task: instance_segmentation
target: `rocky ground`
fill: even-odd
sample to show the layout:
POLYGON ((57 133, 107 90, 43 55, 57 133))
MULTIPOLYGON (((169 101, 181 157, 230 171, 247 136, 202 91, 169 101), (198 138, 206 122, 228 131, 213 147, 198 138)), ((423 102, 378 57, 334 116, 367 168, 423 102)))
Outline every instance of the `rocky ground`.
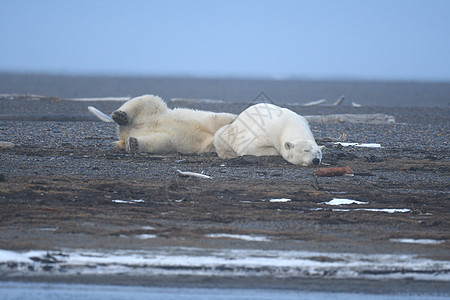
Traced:
MULTIPOLYGON (((10 250, 83 248, 88 249, 149 249, 162 246, 175 246, 207 248, 245 248, 354 253, 406 253, 437 260, 450 260, 450 208, 449 189, 450 157, 448 108, 326 107, 290 107, 303 115, 347 113, 384 113, 396 117, 396 124, 310 124, 318 144, 327 146, 322 159, 326 166, 302 167, 292 165, 278 157, 242 157, 230 160, 219 159, 215 154, 189 155, 153 155, 147 154, 131 155, 114 149, 111 144, 115 139, 115 125, 91 120, 86 108, 92 104, 108 114, 120 105, 116 102, 77 102, 53 100, 23 100, 0 100, 0 141, 13 143, 14 147, 0 148, 0 248, 10 250), (349 165, 355 176, 319 177, 315 174, 317 168, 349 165), (218 233, 269 237, 273 242, 246 241, 233 238, 211 238, 206 235, 218 233), (369 203, 334 207, 323 203, 335 198, 347 198, 369 203), (349 142, 380 143, 382 148, 343 147, 334 143, 349 142), (70 121, 35 121, 47 113, 72 117, 70 121), (417 244, 394 242, 399 239, 423 239, 441 241, 434 244, 417 244), (177 170, 208 174, 212 179, 178 176, 177 170), (143 234, 156 235, 153 239, 125 238, 143 234), (394 213, 361 209, 401 209, 394 213), (281 198, 291 199, 287 202, 270 202, 281 198)), ((238 113, 246 104, 184 104, 189 107, 238 113)))

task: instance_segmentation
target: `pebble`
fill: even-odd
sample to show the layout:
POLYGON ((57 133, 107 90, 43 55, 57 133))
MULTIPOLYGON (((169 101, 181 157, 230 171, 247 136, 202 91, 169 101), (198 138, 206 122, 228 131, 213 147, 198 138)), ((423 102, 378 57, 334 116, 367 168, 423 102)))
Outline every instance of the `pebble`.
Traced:
POLYGON ((14 148, 15 146, 15 144, 10 142, 0 141, 0 149, 7 149, 14 148))

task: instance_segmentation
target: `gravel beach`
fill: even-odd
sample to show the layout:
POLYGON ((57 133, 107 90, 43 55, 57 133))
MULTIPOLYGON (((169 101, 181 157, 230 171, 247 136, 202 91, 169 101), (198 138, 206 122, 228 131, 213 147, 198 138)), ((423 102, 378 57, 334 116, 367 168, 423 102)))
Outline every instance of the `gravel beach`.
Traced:
MULTIPOLYGON (((271 251, 307 251, 324 255, 315 257, 315 261, 322 262, 329 260, 328 253, 408 255, 413 259, 425 259, 446 266, 450 261, 450 220, 449 177, 450 171, 449 118, 448 101, 440 99, 430 106, 366 104, 359 108, 348 105, 306 107, 278 102, 302 115, 367 114, 380 113, 395 117, 394 124, 341 123, 333 124, 310 123, 311 128, 318 143, 327 147, 323 155, 323 167, 302 167, 291 165, 279 157, 259 157, 247 156, 224 161, 213 153, 198 155, 158 155, 144 154, 132 155, 117 150, 111 145, 115 138, 115 124, 99 122, 86 109, 91 105, 108 114, 121 105, 119 101, 68 101, 62 99, 71 95, 38 92, 53 97, 36 100, 31 96, 0 98, 0 142, 5 142, 0 148, 0 249, 11 251, 43 250, 64 252, 73 249, 116 251, 122 249, 151 251, 164 248, 205 249, 255 249, 271 251), (354 176, 319 177, 315 174, 318 168, 346 166, 353 170, 354 176), (335 142, 380 143, 380 148, 342 146, 335 142), (334 198, 356 200, 364 203, 333 206, 326 203, 334 198), (177 170, 208 174, 212 179, 178 176, 177 170)), ((380 272, 379 277, 355 279, 344 284, 335 275, 301 276, 282 280, 275 276, 224 277, 220 280, 213 276, 171 276, 166 280, 159 276, 108 275, 102 276, 60 276, 51 268, 37 277, 28 272, 19 272, 17 266, 1 261, 0 266, 0 280, 15 280, 181 286, 207 286, 292 288, 377 292, 431 292, 450 293, 447 279, 423 280, 416 274, 449 275, 449 269, 402 270, 412 275, 388 282, 385 275, 402 274, 398 269, 380 272)), ((169 107, 181 106, 214 111, 240 113, 251 101, 201 103, 185 102, 171 102, 169 97, 169 107)), ((7 84, 3 77, 1 93, 34 94, 35 90, 11 91, 4 88, 7 84)), ((189 98, 206 95, 186 93, 178 96, 189 98)), ((110 89, 109 96, 124 96, 110 89)), ((103 97, 107 94, 82 96, 103 97)))

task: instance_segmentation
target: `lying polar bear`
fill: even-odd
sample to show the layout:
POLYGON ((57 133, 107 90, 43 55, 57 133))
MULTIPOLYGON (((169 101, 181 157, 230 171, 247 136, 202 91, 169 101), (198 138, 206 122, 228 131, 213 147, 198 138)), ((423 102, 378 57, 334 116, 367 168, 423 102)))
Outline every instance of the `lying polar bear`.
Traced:
POLYGON ((118 147, 132 153, 146 152, 151 153, 173 153, 177 152, 185 154, 211 152, 215 151, 213 140, 214 135, 217 130, 235 120, 236 115, 227 113, 218 113, 181 108, 169 109, 166 104, 160 97, 151 95, 146 95, 134 98, 123 104, 120 108, 113 112, 111 117, 118 125, 118 135, 119 141, 113 143, 118 147))
POLYGON ((214 144, 216 151, 220 157, 225 159, 245 155, 265 156, 270 155, 281 155, 284 159, 293 164, 307 166, 312 164, 316 165, 321 163, 323 147, 319 147, 316 143, 307 121, 303 117, 288 109, 279 107, 268 103, 261 103, 252 106, 243 111, 234 122, 219 129, 214 136, 214 144))

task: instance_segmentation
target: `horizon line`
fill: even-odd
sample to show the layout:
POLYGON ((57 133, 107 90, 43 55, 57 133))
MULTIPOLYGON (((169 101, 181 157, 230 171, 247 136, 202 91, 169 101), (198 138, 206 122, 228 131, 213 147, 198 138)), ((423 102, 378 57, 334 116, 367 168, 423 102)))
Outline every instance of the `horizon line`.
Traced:
POLYGON ((43 70, 39 71, 33 70, 5 70, 0 68, 0 75, 30 75, 37 76, 41 75, 46 76, 84 77, 113 77, 117 78, 121 77, 150 78, 189 78, 196 79, 247 80, 261 80, 284 81, 350 81, 373 82, 412 82, 435 83, 450 83, 450 79, 440 79, 436 78, 432 79, 422 78, 408 78, 388 77, 366 76, 336 75, 331 75, 325 76, 300 74, 290 75, 272 74, 274 75, 263 74, 259 75, 255 74, 218 74, 210 73, 210 74, 175 72, 160 73, 144 72, 114 71, 110 72, 106 71, 48 71, 43 70))

